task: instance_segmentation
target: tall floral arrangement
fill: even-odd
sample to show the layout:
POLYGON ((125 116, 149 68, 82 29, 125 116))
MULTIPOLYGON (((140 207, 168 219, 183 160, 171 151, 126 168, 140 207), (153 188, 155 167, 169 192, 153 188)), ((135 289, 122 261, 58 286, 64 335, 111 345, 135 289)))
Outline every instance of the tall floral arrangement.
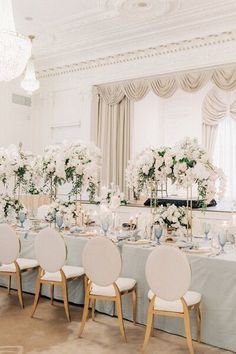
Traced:
POLYGON ((90 144, 82 142, 76 142, 68 144, 63 144, 60 156, 57 162, 56 171, 68 182, 72 182, 72 187, 70 193, 70 195, 76 196, 80 195, 84 192, 88 192, 90 201, 93 201, 99 184, 99 176, 100 164, 101 156, 100 151, 94 144, 90 143, 90 144))
POLYGON ((159 149, 148 148, 138 154, 134 160, 129 161, 128 166, 126 170, 126 177, 128 185, 134 192, 138 195, 147 188, 166 181, 166 178, 172 178, 174 160, 171 148, 163 147, 159 149))
POLYGON ((176 183, 177 187, 188 187, 197 184, 199 198, 204 206, 206 204, 218 196, 219 199, 223 197, 225 189, 225 176, 222 170, 213 165, 206 151, 200 147, 196 139, 185 138, 184 140, 179 142, 173 149, 174 158, 173 173, 172 180, 176 183))
POLYGON ((11 145, 8 148, 0 150, 0 179, 8 193, 8 189, 11 179, 13 186, 13 193, 14 195, 18 189, 19 193, 21 188, 25 191, 27 191, 28 185, 30 179, 32 154, 28 152, 23 150, 20 143, 19 146, 11 145))
POLYGON ((212 164, 205 150, 200 147, 196 139, 186 138, 174 146, 174 148, 165 147, 158 149, 147 148, 142 152, 133 160, 129 162, 126 172, 126 176, 129 187, 138 195, 146 188, 156 184, 162 183, 168 179, 175 183, 177 187, 184 188, 188 188, 197 184, 199 198, 203 206, 210 202, 214 197, 218 196, 219 198, 223 196, 225 187, 225 177, 223 171, 212 164))

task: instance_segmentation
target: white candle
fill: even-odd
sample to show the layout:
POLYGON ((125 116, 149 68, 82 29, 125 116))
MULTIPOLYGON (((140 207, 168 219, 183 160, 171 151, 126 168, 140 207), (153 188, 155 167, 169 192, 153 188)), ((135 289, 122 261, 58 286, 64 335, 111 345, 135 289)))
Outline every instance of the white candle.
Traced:
POLYGON ((236 226, 236 214, 233 214, 232 217, 232 226, 236 226))

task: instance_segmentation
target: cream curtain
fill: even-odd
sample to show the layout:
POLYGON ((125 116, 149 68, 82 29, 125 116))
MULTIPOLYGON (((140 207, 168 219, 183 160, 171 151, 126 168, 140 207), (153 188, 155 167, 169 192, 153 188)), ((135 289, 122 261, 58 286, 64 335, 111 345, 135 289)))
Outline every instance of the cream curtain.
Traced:
POLYGON ((205 98, 203 104, 202 109, 203 125, 202 129, 203 145, 208 152, 209 156, 213 157, 215 142, 217 134, 218 123, 227 117, 230 117, 236 120, 236 101, 235 97, 230 94, 230 92, 220 90, 214 87, 208 94, 205 98))
POLYGON ((121 191, 125 192, 127 195, 127 190, 124 177, 125 173, 125 169, 130 158, 130 154, 131 128, 133 113, 132 109, 133 103, 126 97, 121 95, 119 96, 120 93, 112 89, 110 98, 102 96, 94 91, 92 114, 93 124, 92 139, 99 148, 100 146, 102 153, 102 167, 101 176, 102 184, 108 185, 112 182, 119 186, 121 191), (118 97, 122 99, 119 102, 118 97))

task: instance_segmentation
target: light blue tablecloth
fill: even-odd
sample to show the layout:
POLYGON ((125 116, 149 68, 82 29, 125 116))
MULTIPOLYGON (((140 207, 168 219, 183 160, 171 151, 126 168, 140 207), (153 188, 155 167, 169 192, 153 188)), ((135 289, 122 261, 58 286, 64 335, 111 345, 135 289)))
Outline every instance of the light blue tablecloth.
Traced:
MULTIPOLYGON (((192 284, 191 289, 200 292, 203 298, 202 342, 236 352, 236 250, 231 250, 227 255, 214 258, 192 254, 188 256, 191 265, 192 273, 192 284)), ((121 276, 133 277, 137 282, 138 300, 137 321, 142 324, 146 323, 148 300, 147 301, 148 286, 145 277, 145 264, 148 256, 152 249, 141 246, 136 246, 124 244, 121 247, 121 252, 123 263, 121 276)), ((66 243, 68 248, 68 256, 67 263, 71 265, 82 265, 82 252, 88 238, 69 236, 65 236, 66 243)), ((155 318, 155 327, 173 333, 183 335, 184 331, 183 322, 179 318, 155 318)), ((34 249, 34 240, 35 234, 29 233, 26 238, 24 234, 21 234, 21 257, 30 258, 35 258, 34 249)), ((83 304, 83 288, 81 280, 69 283, 69 301, 78 304, 83 304)), ((27 292, 34 293, 36 272, 30 272, 23 275, 23 290, 27 292)), ((132 321, 132 312, 131 299, 128 294, 123 297, 123 308, 124 318, 132 321)), ((101 302, 97 304, 97 309, 102 312, 113 315, 115 311, 113 303, 109 302, 101 302)), ((49 296, 49 287, 43 286, 42 291, 42 295, 49 296)), ((195 325, 195 319, 192 317, 192 333, 194 339, 196 330, 195 325)), ((62 300, 62 297, 60 289, 55 289, 55 297, 62 300)), ((6 285, 7 281, 6 277, 0 277, 0 285, 6 285)), ((12 285, 14 288, 14 281, 12 285)))

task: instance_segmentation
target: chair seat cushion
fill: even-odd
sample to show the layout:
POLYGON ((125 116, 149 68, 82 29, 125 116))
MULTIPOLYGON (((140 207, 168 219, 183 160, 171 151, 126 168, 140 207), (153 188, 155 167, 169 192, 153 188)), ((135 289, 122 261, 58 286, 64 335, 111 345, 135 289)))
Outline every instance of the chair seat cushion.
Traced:
MULTIPOLYGON (((116 295, 115 292, 113 285, 105 286, 106 287, 95 285, 97 284, 92 283, 91 290, 90 294, 95 295, 106 296, 110 296, 112 297, 116 295)), ((119 288, 120 292, 130 290, 135 286, 136 282, 134 279, 130 278, 118 278, 116 282, 117 287, 119 288)))
MULTIPOLYGON (((154 310, 165 311, 176 312, 183 313, 183 306, 181 300, 171 301, 167 301, 156 297, 154 305, 154 310)), ((200 302, 201 300, 201 294, 197 292, 192 291, 189 291, 184 295, 184 299, 189 307, 196 304, 200 302)), ((148 293, 148 298, 151 300, 153 298, 154 294, 150 289, 148 293)))
MULTIPOLYGON (((37 267, 38 265, 38 261, 33 259, 19 258, 16 261, 18 264, 21 270, 31 269, 37 267)), ((16 268, 14 263, 9 263, 11 264, 4 264, 0 265, 0 272, 16 272, 16 268)))
MULTIPOLYGON (((76 266, 72 266, 66 265, 62 267, 62 269, 66 277, 66 279, 68 279, 81 276, 84 274, 84 270, 82 267, 76 266)), ((52 273, 48 272, 45 272, 45 273, 41 279, 43 280, 50 281, 62 281, 62 279, 60 271, 52 273)))

